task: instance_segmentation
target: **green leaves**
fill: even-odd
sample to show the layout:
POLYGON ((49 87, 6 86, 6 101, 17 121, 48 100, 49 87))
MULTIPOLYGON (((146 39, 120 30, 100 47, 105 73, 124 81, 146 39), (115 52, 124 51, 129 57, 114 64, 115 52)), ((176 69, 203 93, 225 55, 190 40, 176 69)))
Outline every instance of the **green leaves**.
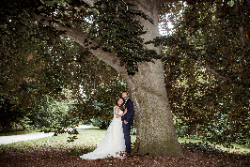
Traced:
POLYGON ((55 5, 57 3, 54 1, 45 1, 46 5, 51 6, 55 5))
POLYGON ((137 69, 137 63, 144 61, 152 61, 152 59, 158 59, 162 57, 153 50, 149 51, 144 48, 143 38, 139 37, 146 33, 140 23, 141 22, 133 18, 138 17, 148 20, 152 22, 150 18, 141 11, 134 10, 132 6, 121 1, 111 0, 106 1, 100 1, 96 2, 94 6, 89 14, 89 15, 93 16, 93 23, 90 28, 90 34, 93 34, 93 38, 97 39, 103 49, 111 52, 115 52, 119 56, 121 65, 126 65, 128 73, 133 75, 137 69))
POLYGON ((164 55, 163 60, 167 77, 168 93, 173 114, 178 118, 176 125, 179 135, 186 136, 195 135, 202 136, 204 140, 215 142, 227 145, 233 142, 238 142, 244 144, 242 135, 249 139, 248 132, 250 128, 243 125, 249 124, 249 83, 250 73, 248 72, 250 68, 250 60, 246 53, 249 54, 250 50, 249 46, 243 47, 242 40, 243 38, 245 43, 249 43, 249 31, 250 27, 248 23, 250 22, 248 4, 246 3, 239 4, 239 12, 237 15, 237 4, 231 7, 225 2, 221 4, 216 3, 212 5, 208 3, 201 3, 183 6, 183 14, 177 15, 180 19, 176 21, 175 29, 175 33, 168 37, 157 38, 150 42, 156 44, 154 46, 163 45, 164 49, 163 51, 164 55), (240 26, 244 26, 244 33, 240 34, 240 26))
POLYGON ((227 2, 228 6, 233 7, 234 3, 234 0, 229 1, 227 2))
POLYGON ((61 6, 65 7, 69 5, 69 3, 73 3, 72 2, 71 0, 57 0, 45 1, 45 3, 41 0, 40 0, 42 3, 47 5, 48 6, 53 6, 57 4, 61 6))

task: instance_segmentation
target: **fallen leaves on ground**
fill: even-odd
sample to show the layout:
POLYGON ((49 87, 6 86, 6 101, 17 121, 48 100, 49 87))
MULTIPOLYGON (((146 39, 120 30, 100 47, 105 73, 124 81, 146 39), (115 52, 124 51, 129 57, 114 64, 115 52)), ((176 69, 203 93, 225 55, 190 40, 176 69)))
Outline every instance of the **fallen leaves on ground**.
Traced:
POLYGON ((94 160, 83 160, 78 157, 80 156, 73 155, 64 150, 53 150, 39 149, 23 151, 7 150, 0 150, 0 166, 3 167, 67 167, 108 167, 113 166, 120 167, 118 166, 127 167, 168 167, 166 166, 173 167, 200 167, 241 167, 250 166, 250 157, 245 155, 233 154, 222 154, 224 155, 203 152, 195 150, 191 150, 183 147, 183 154, 180 156, 173 156, 167 155, 154 157, 146 156, 129 156, 123 159, 114 158, 110 158, 94 160))

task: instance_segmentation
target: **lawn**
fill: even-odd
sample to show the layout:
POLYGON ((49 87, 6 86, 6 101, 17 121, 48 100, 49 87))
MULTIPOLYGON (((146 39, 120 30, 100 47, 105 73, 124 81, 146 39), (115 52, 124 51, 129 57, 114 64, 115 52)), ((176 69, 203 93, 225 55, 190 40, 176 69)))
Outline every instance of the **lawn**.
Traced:
MULTIPOLYGON (((68 138, 68 137, 72 137, 72 135, 66 134, 60 134, 57 136, 53 136, 34 140, 28 141, 23 141, 1 146, 0 145, 0 149, 10 149, 23 150, 39 148, 49 148, 70 149, 85 148, 94 149, 102 140, 105 134, 106 130, 102 130, 97 127, 91 127, 91 128, 79 131, 79 133, 77 136, 78 139, 73 142, 67 142, 68 138)), ((233 148, 227 148, 220 145, 211 145, 218 149, 229 152, 233 152, 246 153, 250 154, 250 148, 245 147, 245 146, 235 144, 234 143, 233 148)), ((184 144, 185 143, 200 143, 203 141, 199 140, 179 138, 178 137, 179 142, 184 144)), ((136 138, 136 136, 135 135, 131 135, 131 142, 134 143, 136 138)))
MULTIPOLYGON (((67 142, 68 137, 73 136, 68 134, 62 134, 55 136, 29 141, 18 142, 6 145, 0 145, 0 166, 250 166, 250 149, 245 147, 240 146, 239 149, 230 149, 219 146, 220 150, 210 146, 205 146, 201 144, 185 144, 185 142, 199 143, 201 141, 180 138, 179 141, 183 147, 183 155, 179 156, 164 156, 154 157, 133 155, 122 160, 120 159, 109 158, 102 160, 97 160, 91 161, 81 160, 79 156, 95 149, 104 137, 106 130, 101 130, 96 127, 92 127, 92 128, 80 131, 77 137, 78 139, 73 142, 67 142)), ((135 135, 131 135, 132 142, 135 142, 135 135)))
MULTIPOLYGON (((46 137, 44 138, 27 141, 23 141, 0 146, 0 149, 6 149, 25 150, 40 148, 41 149, 45 148, 49 148, 54 149, 52 148, 61 149, 70 149, 85 148, 93 149, 101 142, 104 137, 106 130, 102 130, 97 127, 91 127, 91 128, 79 131, 79 133, 77 136, 78 139, 73 142, 68 142, 68 137, 72 137, 74 135, 65 134, 67 133, 61 134, 57 136, 46 137)), ((132 142, 136 141, 135 140, 135 135, 132 135, 131 138, 132 142)))

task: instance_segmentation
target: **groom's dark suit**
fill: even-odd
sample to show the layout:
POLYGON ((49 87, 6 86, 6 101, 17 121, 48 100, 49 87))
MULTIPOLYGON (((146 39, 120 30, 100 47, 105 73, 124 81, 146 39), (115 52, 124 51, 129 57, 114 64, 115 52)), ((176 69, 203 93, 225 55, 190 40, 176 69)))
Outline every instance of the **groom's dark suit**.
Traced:
POLYGON ((127 113, 123 116, 121 118, 123 122, 122 124, 123 128, 124 137, 125 141, 126 149, 125 151, 128 153, 131 153, 131 144, 130 131, 130 127, 133 123, 133 113, 134 115, 133 102, 129 99, 128 98, 125 104, 125 108, 127 108, 127 113), (124 123, 124 120, 129 123, 126 124, 124 123))

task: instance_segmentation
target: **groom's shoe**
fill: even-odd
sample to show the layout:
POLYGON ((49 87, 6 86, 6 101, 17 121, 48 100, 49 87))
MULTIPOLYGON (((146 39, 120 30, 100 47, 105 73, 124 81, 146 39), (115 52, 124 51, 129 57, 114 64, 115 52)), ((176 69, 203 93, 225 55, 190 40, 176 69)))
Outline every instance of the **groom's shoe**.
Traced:
POLYGON ((124 154, 128 155, 132 154, 127 152, 124 154))

